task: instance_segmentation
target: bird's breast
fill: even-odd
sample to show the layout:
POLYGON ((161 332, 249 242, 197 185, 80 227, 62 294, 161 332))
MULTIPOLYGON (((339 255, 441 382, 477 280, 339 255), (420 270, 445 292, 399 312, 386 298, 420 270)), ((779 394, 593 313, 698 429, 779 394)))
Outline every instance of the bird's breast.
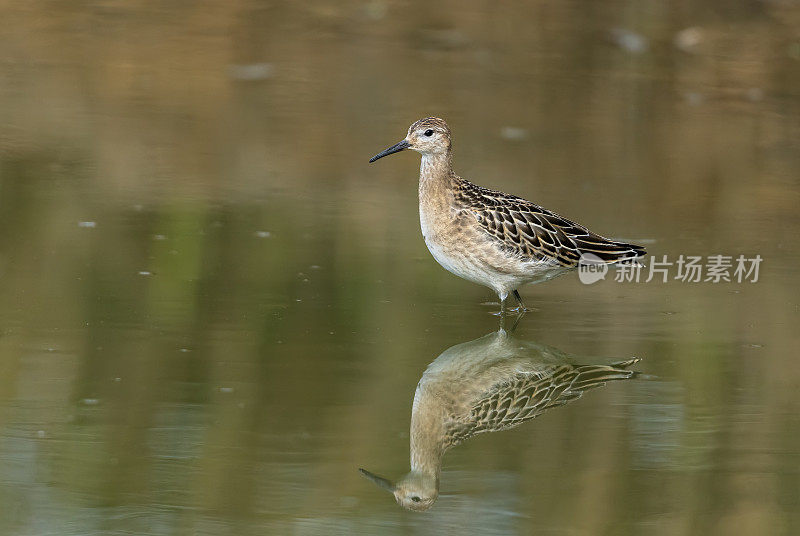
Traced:
POLYGON ((423 238, 431 254, 438 263, 447 270, 456 275, 475 282, 486 284, 485 277, 486 268, 480 255, 475 256, 475 249, 478 244, 475 235, 476 230, 466 220, 467 216, 454 208, 448 207, 442 209, 430 210, 421 203, 420 208, 420 222, 423 238))

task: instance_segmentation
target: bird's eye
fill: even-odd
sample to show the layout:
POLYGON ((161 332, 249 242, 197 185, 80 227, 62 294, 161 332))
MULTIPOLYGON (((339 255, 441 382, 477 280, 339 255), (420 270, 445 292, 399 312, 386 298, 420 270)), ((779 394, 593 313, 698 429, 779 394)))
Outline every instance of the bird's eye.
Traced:
MULTIPOLYGON (((431 129, 429 129, 424 132, 424 135, 428 137, 432 136, 434 131, 431 129)), ((418 497, 417 499, 419 499, 418 497)))
POLYGON ((417 496, 412 496, 411 499, 414 502, 420 502, 421 500, 421 498, 417 496))

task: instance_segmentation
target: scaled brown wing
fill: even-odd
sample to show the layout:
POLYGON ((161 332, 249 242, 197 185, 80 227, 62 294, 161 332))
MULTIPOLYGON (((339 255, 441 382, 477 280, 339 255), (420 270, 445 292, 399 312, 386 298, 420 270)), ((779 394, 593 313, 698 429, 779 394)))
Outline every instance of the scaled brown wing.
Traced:
POLYGON ((645 249, 637 245, 612 241, 590 231, 581 225, 524 199, 481 187, 462 179, 456 194, 463 207, 475 216, 480 225, 491 235, 499 240, 502 248, 510 254, 535 261, 555 260, 560 266, 575 267, 583 253, 592 253, 602 260, 610 263, 633 259, 645 254, 645 249))
POLYGON ((536 417, 552 408, 566 404, 581 397, 584 391, 604 385, 608 381, 629 379, 638 373, 626 369, 640 360, 637 357, 629 360, 609 365, 574 365, 566 363, 553 366, 538 372, 528 371, 519 372, 500 382, 490 389, 474 404, 468 417, 461 422, 456 423, 448 446, 454 446, 478 433, 500 431, 512 428, 536 417))

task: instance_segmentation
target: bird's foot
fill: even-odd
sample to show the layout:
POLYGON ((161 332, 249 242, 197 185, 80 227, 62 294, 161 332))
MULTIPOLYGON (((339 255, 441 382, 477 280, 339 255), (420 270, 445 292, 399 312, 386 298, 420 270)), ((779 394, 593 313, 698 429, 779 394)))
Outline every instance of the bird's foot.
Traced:
POLYGON ((498 311, 493 311, 488 314, 495 316, 501 317, 510 316, 519 316, 523 315, 528 312, 538 311, 538 309, 529 308, 525 307, 516 307, 512 308, 508 308, 502 309, 498 311))
POLYGON ((508 314, 516 314, 521 315, 530 312, 535 312, 539 309, 523 306, 522 305, 507 309, 506 312, 508 314))
POLYGON ((539 309, 528 307, 520 303, 515 307, 507 307, 504 302, 489 301, 482 303, 482 305, 493 306, 500 306, 500 310, 491 311, 489 314, 500 317, 505 316, 511 316, 522 315, 529 312, 535 312, 539 309))

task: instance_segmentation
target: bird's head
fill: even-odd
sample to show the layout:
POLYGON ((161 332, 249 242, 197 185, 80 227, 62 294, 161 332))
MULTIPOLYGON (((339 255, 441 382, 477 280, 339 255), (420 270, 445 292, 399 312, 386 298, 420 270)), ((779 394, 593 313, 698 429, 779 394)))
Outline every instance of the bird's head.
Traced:
POLYGON ((373 162, 385 156, 407 149, 416 151, 424 155, 441 154, 447 154, 451 149, 452 142, 450 129, 442 118, 428 117, 417 121, 410 126, 406 138, 371 158, 369 162, 373 162))
POLYGON ((434 475, 430 475, 415 471, 409 473, 395 483, 385 478, 381 477, 363 469, 359 469, 360 473, 381 488, 391 492, 394 496, 397 503, 408 510, 423 511, 429 509, 434 503, 438 497, 438 478, 434 475))

